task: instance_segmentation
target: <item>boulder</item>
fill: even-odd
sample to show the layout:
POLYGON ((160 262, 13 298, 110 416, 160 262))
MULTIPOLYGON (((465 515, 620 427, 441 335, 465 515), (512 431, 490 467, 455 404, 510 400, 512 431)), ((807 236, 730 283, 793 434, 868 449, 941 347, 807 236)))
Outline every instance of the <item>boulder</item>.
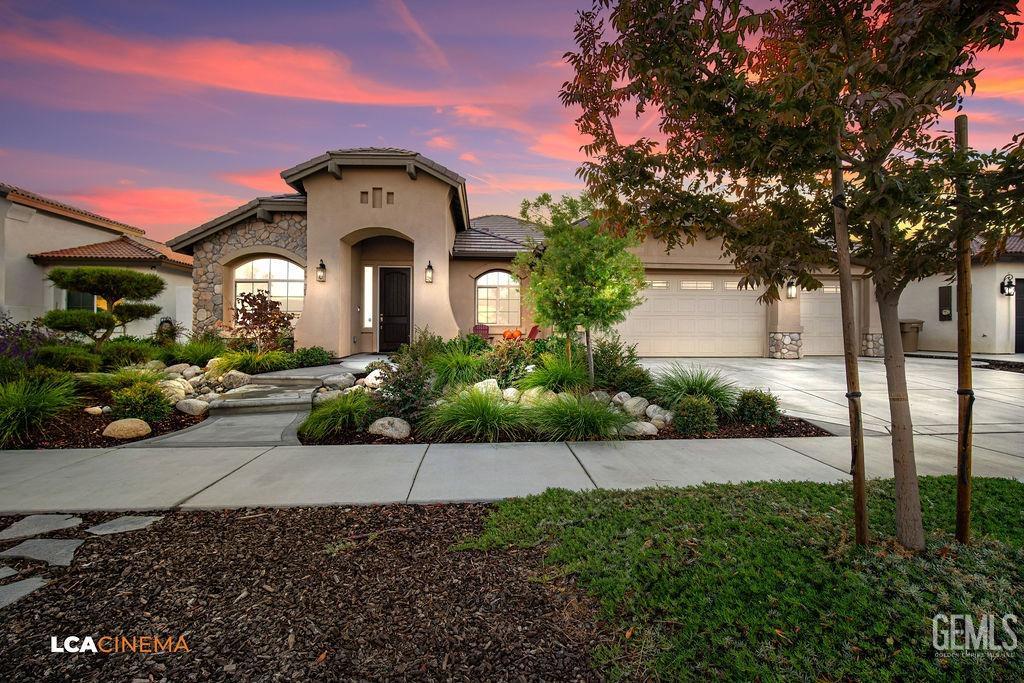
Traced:
POLYGON ((112 413, 112 407, 110 406, 103 406, 102 409, 102 413, 104 414, 108 414, 112 413))
POLYGON ((165 368, 165 372, 169 374, 182 374, 183 372, 191 367, 189 363, 180 363, 165 368))
POLYGON ((602 405, 608 405, 612 400, 608 393, 604 391, 597 390, 591 392, 584 397, 584 399, 598 403, 602 405))
POLYGON ((202 374, 202 369, 197 366, 193 365, 188 368, 181 373, 182 377, 187 380, 190 380, 195 377, 202 374))
POLYGON ((512 403, 517 403, 520 399, 521 394, 520 390, 514 387, 508 387, 502 391, 502 398, 506 401, 512 403))
POLYGON ((175 403, 186 398, 187 394, 174 380, 166 380, 158 382, 157 386, 168 400, 173 403, 175 403))
POLYGON ((220 359, 219 357, 214 357, 209 360, 206 364, 204 369, 208 371, 214 367, 220 359))
POLYGON ((653 404, 648 405, 645 411, 646 416, 649 418, 653 418, 662 414, 666 412, 661 406, 651 403, 653 404))
POLYGON ((612 404, 621 405, 632 397, 627 392, 621 391, 614 395, 611 400, 612 404))
POLYGON ((649 422, 636 421, 625 424, 619 431, 619 435, 628 437, 645 436, 652 436, 657 435, 658 431, 657 427, 649 422))
POLYGON ((208 412, 209 406, 208 402, 193 398, 178 401, 174 407, 179 411, 189 415, 195 416, 202 415, 208 412))
POLYGON ((651 418, 650 423, 654 425, 659 431, 663 429, 667 426, 667 422, 659 415, 651 418))
POLYGON ((358 380, 357 378, 355 385, 359 387, 364 387, 366 383, 366 382, 365 378, 359 378, 358 380))
POLYGON ((411 432, 411 428, 408 422, 400 418, 394 417, 384 417, 373 422, 368 429, 368 433, 397 440, 408 438, 411 432))
POLYGON ((522 392, 519 403, 525 406, 529 406, 545 400, 549 400, 557 397, 554 392, 547 390, 543 387, 534 387, 522 392))
POLYGON ((497 379, 491 378, 480 381, 474 384, 474 390, 487 394, 500 395, 502 392, 498 383, 497 379))
POLYGON ((104 430, 102 434, 107 437, 118 439, 130 439, 143 437, 151 433, 151 428, 149 424, 142 420, 134 418, 126 418, 111 422, 104 430))
POLYGON ((339 390, 348 388, 354 385, 356 381, 355 376, 351 373, 346 372, 339 374, 330 376, 323 379, 323 384, 326 388, 339 390))
POLYGON ((233 389, 250 384, 251 380, 251 376, 245 373, 235 370, 231 370, 224 374, 224 375, 221 379, 221 384, 228 389, 233 389))
POLYGON ((171 380, 175 380, 183 378, 181 377, 183 376, 179 373, 173 372, 175 373, 166 373, 165 375, 165 379, 171 380))
POLYGON ((320 392, 313 394, 312 401, 313 405, 318 405, 327 401, 338 398, 342 395, 342 390, 338 389, 329 390, 320 392))
POLYGON ((648 399, 641 397, 632 397, 622 403, 623 410, 628 414, 634 417, 645 417, 647 408, 649 404, 648 399))
POLYGON ((151 360, 144 364, 144 368, 151 370, 160 371, 166 368, 166 364, 159 360, 151 360))
POLYGON ((372 389, 376 389, 380 387, 382 383, 381 370, 379 369, 375 369, 366 376, 365 379, 364 385, 372 389))
POLYGON ((103 414, 103 406, 91 406, 84 409, 84 412, 89 415, 98 416, 103 414))
POLYGON ((207 380, 206 380, 205 376, 200 374, 193 377, 187 380, 190 385, 194 388, 197 388, 205 384, 207 380))

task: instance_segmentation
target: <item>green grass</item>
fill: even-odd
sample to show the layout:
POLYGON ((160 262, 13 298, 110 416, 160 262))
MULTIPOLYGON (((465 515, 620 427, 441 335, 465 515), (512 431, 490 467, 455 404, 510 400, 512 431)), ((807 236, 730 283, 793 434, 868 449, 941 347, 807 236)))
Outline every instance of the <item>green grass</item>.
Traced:
POLYGON ((524 408, 520 404, 504 402, 498 394, 471 389, 454 394, 442 403, 429 409, 421 424, 421 431, 426 437, 446 441, 470 440, 480 442, 516 441, 528 432, 524 408))
POLYGON ((21 444, 28 435, 42 427, 49 419, 70 408, 75 404, 74 384, 69 378, 48 380, 34 379, 21 379, 0 385, 0 447, 9 448, 21 444))
POLYGON ((183 344, 175 343, 166 348, 162 355, 163 361, 169 365, 181 363, 186 363, 204 368, 211 359, 219 356, 225 352, 225 346, 222 340, 210 335, 196 337, 183 344))
POLYGON ((602 404, 595 401, 569 394, 563 394, 551 400, 541 401, 527 409, 527 420, 531 427, 544 438, 551 441, 576 441, 607 438, 613 438, 617 430, 632 419, 621 412, 614 411, 602 404))
POLYGON ((435 375, 435 385, 439 391, 451 387, 457 387, 484 379, 486 359, 482 356, 472 354, 458 348, 451 348, 435 355, 428 361, 428 365, 435 375))
POLYGON ((226 351, 221 354, 215 364, 214 370, 219 374, 223 374, 231 370, 236 370, 249 374, 257 374, 295 368, 294 361, 289 353, 284 351, 270 351, 260 352, 249 350, 241 350, 237 351, 226 351))
POLYGON ((540 361, 536 368, 527 374, 517 382, 516 386, 523 390, 540 387, 556 392, 582 392, 590 389, 589 375, 583 358, 581 354, 574 355, 572 361, 568 360, 563 354, 545 353, 540 356, 540 361))
POLYGON ((126 368, 107 373, 83 373, 75 376, 76 383, 85 390, 110 392, 125 388, 140 383, 155 384, 164 378, 164 373, 152 370, 141 370, 126 368))
POLYGON ((711 401, 722 417, 731 417, 738 397, 739 391, 733 383, 724 379, 718 371, 710 371, 698 366, 691 366, 675 363, 657 377, 655 381, 654 394, 659 405, 674 411, 683 398, 689 396, 702 396, 711 401))
POLYGON ((370 393, 364 391, 351 391, 336 398, 317 405, 298 428, 298 434, 306 439, 318 440, 333 435, 364 428, 369 424, 374 406, 370 393))
POLYGON ((903 680, 907 679, 1016 680, 1024 679, 1024 658, 1020 650, 1008 658, 936 658, 932 646, 932 617, 937 613, 1024 614, 1024 484, 1012 480, 975 479, 973 520, 977 543, 968 548, 953 543, 955 486, 953 477, 922 477, 921 493, 929 546, 921 556, 903 553, 894 544, 892 480, 869 483, 871 527, 876 540, 867 552, 853 545, 850 484, 766 483, 620 492, 551 490, 539 496, 501 502, 487 521, 483 535, 464 544, 468 548, 546 547, 547 575, 575 574, 580 585, 596 597, 611 634, 610 641, 593 654, 610 678, 681 680, 903 680))

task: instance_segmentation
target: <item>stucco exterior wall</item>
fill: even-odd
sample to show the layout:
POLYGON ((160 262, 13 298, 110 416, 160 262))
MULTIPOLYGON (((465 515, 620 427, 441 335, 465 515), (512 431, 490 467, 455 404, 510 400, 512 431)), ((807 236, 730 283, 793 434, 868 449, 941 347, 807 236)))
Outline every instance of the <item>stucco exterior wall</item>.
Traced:
MULTIPOLYGON (((451 263, 451 279, 449 289, 449 295, 459 331, 464 334, 469 334, 476 323, 476 278, 488 272, 495 270, 511 272, 511 260, 456 260, 451 263)), ((521 282, 520 298, 521 302, 520 311, 521 320, 519 328, 526 334, 535 323, 532 311, 525 301, 526 282, 521 282)), ((499 334, 504 330, 504 326, 491 326, 492 335, 499 334)))

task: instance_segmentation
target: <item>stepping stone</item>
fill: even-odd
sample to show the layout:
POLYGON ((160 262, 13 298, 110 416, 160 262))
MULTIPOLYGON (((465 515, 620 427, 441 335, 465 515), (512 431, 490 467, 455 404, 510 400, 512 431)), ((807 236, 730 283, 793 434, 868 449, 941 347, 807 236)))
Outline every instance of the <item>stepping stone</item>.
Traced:
POLYGON ((94 526, 85 530, 93 535, 107 535, 143 529, 162 518, 162 516, 144 516, 126 515, 94 526))
POLYGON ((47 581, 41 577, 32 577, 6 585, 0 586, 0 608, 5 607, 26 596, 47 584, 47 581))
POLYGON ((58 530, 76 526, 82 523, 82 519, 71 515, 57 514, 37 514, 28 516, 16 522, 0 532, 0 540, 7 540, 34 536, 58 530))
POLYGON ((1 557, 23 558, 41 560, 53 566, 70 566, 76 550, 84 541, 77 539, 30 539, 0 553, 1 557))
POLYGON ((4 566, 0 565, 0 580, 5 579, 18 573, 17 571, 9 567, 4 566))

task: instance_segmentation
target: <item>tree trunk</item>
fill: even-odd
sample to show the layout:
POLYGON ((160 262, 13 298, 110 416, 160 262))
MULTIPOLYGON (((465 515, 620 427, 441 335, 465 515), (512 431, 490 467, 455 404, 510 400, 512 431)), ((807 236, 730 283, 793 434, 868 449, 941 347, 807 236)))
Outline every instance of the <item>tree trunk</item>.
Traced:
POLYGON ((585 335, 587 356, 588 370, 591 388, 593 387, 595 382, 595 376, 593 352, 591 335, 591 331, 588 326, 585 330, 585 335))
MULTIPOLYGON (((970 543, 970 529, 972 486, 972 412, 974 400, 971 362, 972 348, 971 329, 972 303, 971 242, 964 237, 965 219, 962 201, 959 210, 958 223, 956 283, 958 349, 958 418, 956 538, 962 544, 970 543)), ((960 114, 955 120, 955 139, 958 152, 965 152, 968 146, 967 133, 968 116, 960 114)), ((962 182, 957 184, 958 198, 963 199, 967 189, 962 182)))
POLYGON ((905 358, 903 350, 898 313, 899 293, 884 293, 876 285, 876 292, 882 329, 891 426, 891 436, 895 483, 896 527, 897 539, 904 547, 914 550, 924 550, 925 544, 919 489, 914 451, 913 431, 905 369, 905 358))

